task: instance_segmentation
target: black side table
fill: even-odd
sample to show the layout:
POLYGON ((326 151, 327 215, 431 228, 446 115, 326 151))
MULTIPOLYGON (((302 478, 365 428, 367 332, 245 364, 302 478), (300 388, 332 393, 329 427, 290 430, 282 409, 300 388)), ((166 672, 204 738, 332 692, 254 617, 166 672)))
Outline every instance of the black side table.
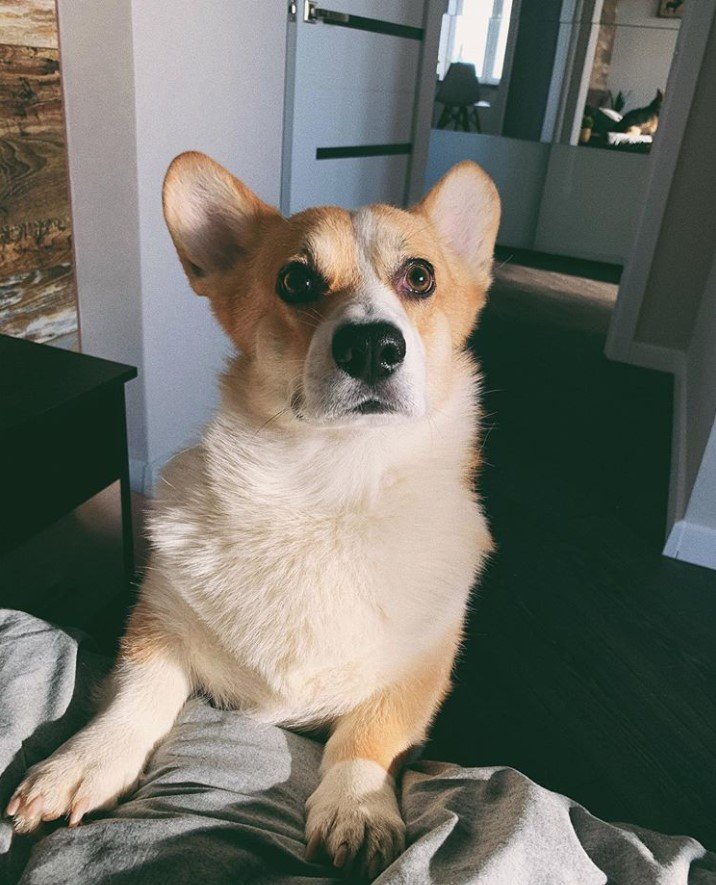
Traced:
POLYGON ((125 584, 128 590, 134 575, 134 567, 124 385, 138 374, 133 367, 0 335, 0 557, 17 547, 117 480, 121 489, 122 531, 125 584))

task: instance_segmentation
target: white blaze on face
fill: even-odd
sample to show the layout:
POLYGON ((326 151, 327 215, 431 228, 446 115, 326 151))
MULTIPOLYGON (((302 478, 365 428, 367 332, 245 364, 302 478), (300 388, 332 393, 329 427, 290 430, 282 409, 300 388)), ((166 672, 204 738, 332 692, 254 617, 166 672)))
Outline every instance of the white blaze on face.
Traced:
MULTIPOLYGON (((422 417, 427 411, 425 352, 420 335, 409 319, 399 297, 386 280, 379 279, 371 257, 381 248, 379 223, 371 208, 363 208, 352 217, 357 244, 359 283, 354 293, 324 320, 314 333, 305 363, 301 413, 310 420, 331 421, 344 418, 365 420, 369 418, 353 411, 367 399, 378 399, 397 416, 422 417), (392 323, 402 334, 406 344, 404 361, 390 376, 372 385, 350 376, 336 365, 332 352, 333 337, 338 329, 348 324, 365 324, 378 322, 392 323)), ((386 256, 400 256, 399 250, 394 245, 385 252, 386 256)), ((370 416, 371 420, 386 420, 386 414, 370 416)), ((412 256, 403 255, 402 260, 412 256)))

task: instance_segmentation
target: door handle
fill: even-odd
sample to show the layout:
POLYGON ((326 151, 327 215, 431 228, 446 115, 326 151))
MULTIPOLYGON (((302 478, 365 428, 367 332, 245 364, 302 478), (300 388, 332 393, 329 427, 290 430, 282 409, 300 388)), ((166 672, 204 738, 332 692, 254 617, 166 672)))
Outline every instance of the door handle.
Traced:
POLYGON ((304 21, 308 23, 315 23, 322 21, 331 24, 347 24, 350 19, 350 15, 318 7, 317 3, 310 0, 305 0, 304 5, 304 21))
POLYGON ((389 35, 421 41, 424 35, 422 28, 330 10, 321 8, 312 0, 304 0, 304 9, 303 18, 304 22, 314 24, 321 21, 325 24, 380 34, 389 35))

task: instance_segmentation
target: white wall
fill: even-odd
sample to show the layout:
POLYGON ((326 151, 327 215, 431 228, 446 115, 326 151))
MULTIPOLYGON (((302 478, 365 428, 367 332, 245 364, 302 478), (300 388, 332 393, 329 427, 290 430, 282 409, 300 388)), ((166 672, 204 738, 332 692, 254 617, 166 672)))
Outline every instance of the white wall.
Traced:
POLYGON ((624 264, 631 250, 645 197, 650 157, 646 156, 553 143, 550 148, 548 165, 533 248, 539 251, 619 264, 624 264))
POLYGON ((161 214, 161 184, 168 164, 177 153, 189 149, 204 150, 237 173, 269 203, 279 202, 285 58, 286 4, 281 0, 211 0, 211 4, 184 0, 59 0, 61 59, 66 104, 71 188, 82 347, 85 352, 138 365, 141 377, 130 385, 128 415, 133 485, 148 492, 159 468, 171 454, 191 442, 216 403, 216 374, 228 349, 210 312, 208 302, 192 294, 180 268, 161 214))
MULTIPOLYGON (((705 288, 689 346, 686 353, 686 420, 688 429, 685 479, 687 492, 695 488, 699 472, 703 468, 702 459, 709 445, 709 438, 714 436, 714 420, 716 416, 716 257, 714 257, 708 282, 705 288)), ((716 473, 712 473, 710 509, 714 528, 716 528, 716 473)), ((691 501, 687 510, 692 510, 695 502, 691 501)), ((697 512, 705 513, 704 507, 699 507, 697 512)), ((715 461, 711 466, 711 471, 716 467, 715 461)))
POLYGON ((146 395, 148 464, 153 474, 174 451, 190 442, 216 405, 216 375, 228 351, 227 343, 210 313, 208 302, 192 294, 180 266, 162 217, 160 194, 164 173, 173 156, 187 149, 205 151, 239 175, 267 202, 278 205, 280 189, 285 54, 286 4, 281 0, 213 0, 209 4, 188 0, 132 0, 142 291, 142 316, 145 348, 143 372, 146 395))
MULTIPOLYGON (((139 366, 143 364, 141 284, 137 217, 137 176, 135 142, 134 86, 130 0, 57 0, 62 78, 67 135, 73 236, 82 350, 92 355, 139 366)), ((142 378, 128 383, 126 393, 128 415, 130 460, 141 465, 147 458, 146 421, 142 378)))
POLYGON ((464 159, 470 159, 480 164, 493 178, 500 193, 503 209, 497 243, 518 248, 532 248, 534 240, 550 146, 542 143, 483 134, 458 132, 447 130, 432 130, 425 176, 426 190, 454 165, 464 159))
POLYGON ((682 518, 675 523, 668 540, 666 552, 675 557, 716 569, 716 258, 713 259, 711 271, 686 355, 682 381, 684 402, 682 442, 682 460, 685 508, 682 518))
POLYGON ((463 159, 472 159, 485 168, 495 181, 501 196, 503 209, 498 241, 500 245, 530 249, 600 261, 623 263, 630 252, 645 194, 649 157, 508 138, 483 134, 432 130, 425 182, 426 190, 453 165, 463 159))
POLYGON ((617 21, 612 56, 606 87, 615 95, 621 90, 627 98, 626 110, 648 105, 655 96, 657 88, 665 89, 681 21, 677 19, 660 18, 656 16, 657 0, 619 0, 616 13, 617 21))
POLYGON ((679 47, 669 79, 660 134, 652 154, 652 176, 633 254, 625 270, 606 349, 610 357, 671 372, 675 375, 675 398, 669 512, 670 531, 665 550, 667 555, 716 568, 716 242, 713 234, 716 223, 716 179, 713 174, 712 153, 703 147, 712 144, 716 136, 713 109, 716 98, 716 0, 704 0, 688 5, 679 33, 679 47))

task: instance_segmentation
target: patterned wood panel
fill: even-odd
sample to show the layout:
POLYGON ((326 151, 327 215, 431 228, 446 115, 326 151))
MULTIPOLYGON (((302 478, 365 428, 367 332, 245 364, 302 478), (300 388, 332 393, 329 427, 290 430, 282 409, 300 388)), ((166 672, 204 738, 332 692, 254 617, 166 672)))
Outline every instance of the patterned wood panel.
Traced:
POLYGON ((0 38, 3 44, 40 47, 58 49, 58 41, 55 0, 0 0, 0 38))
POLYGON ((70 211, 65 139, 54 2, 46 0, 0 0, 0 135, 0 331, 42 342, 77 331, 76 297, 72 261, 70 211))

